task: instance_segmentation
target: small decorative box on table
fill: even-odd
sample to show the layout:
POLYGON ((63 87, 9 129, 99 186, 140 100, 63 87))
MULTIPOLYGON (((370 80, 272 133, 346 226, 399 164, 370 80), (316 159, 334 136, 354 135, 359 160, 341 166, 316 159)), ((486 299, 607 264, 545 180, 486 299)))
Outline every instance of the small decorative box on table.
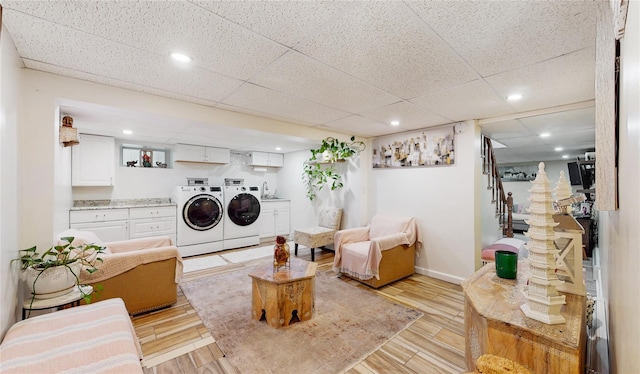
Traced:
POLYGON ((270 261, 256 267, 249 275, 252 279, 252 318, 259 321, 264 317, 271 327, 278 328, 297 321, 306 321, 312 318, 315 301, 315 277, 318 264, 293 258, 290 262, 290 266, 276 270, 270 261))

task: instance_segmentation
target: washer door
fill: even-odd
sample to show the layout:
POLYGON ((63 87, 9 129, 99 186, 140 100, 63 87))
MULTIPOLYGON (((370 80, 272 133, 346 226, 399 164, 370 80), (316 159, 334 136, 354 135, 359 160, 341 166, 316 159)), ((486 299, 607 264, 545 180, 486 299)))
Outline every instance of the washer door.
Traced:
POLYGON ((183 218, 185 223, 194 230, 205 231, 214 227, 219 223, 223 216, 223 210, 220 201, 216 198, 210 195, 205 194, 201 194, 195 196, 188 200, 183 209, 183 218))
POLYGON ((260 202, 256 197, 248 193, 240 193, 231 199, 227 208, 227 214, 232 222, 239 226, 247 226, 252 224, 258 219, 260 212, 260 202))

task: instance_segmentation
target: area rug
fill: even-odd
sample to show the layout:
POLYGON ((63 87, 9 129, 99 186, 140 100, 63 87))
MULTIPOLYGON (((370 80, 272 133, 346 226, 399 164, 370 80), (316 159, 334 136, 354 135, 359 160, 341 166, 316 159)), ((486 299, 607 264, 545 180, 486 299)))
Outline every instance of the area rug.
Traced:
POLYGON ((201 257, 190 259, 183 259, 183 272, 188 273, 202 270, 216 267, 223 266, 229 264, 225 260, 218 255, 213 255, 211 256, 201 257))
POLYGON ((348 370, 406 328, 422 316, 421 312, 394 303, 380 296, 340 280, 332 273, 319 272, 316 277, 315 311, 312 320, 295 323, 279 329, 272 328, 264 321, 256 321, 251 318, 251 279, 248 275, 252 267, 228 273, 216 275, 181 284, 183 292, 231 364, 241 373, 342 373, 348 370))

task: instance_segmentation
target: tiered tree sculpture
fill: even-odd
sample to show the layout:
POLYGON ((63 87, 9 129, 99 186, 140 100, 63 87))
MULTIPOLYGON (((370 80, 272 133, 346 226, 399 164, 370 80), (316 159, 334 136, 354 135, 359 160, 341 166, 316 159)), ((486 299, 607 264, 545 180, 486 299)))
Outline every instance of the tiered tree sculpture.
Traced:
POLYGON ((526 246, 529 252, 528 261, 530 269, 527 289, 525 293, 527 302, 519 307, 527 317, 549 324, 565 323, 565 319, 560 313, 562 306, 566 303, 564 295, 559 296, 556 286, 562 283, 558 278, 556 274, 557 267, 556 262, 557 250, 554 241, 555 236, 554 227, 558 224, 553 220, 552 190, 544 168, 544 163, 540 162, 536 179, 533 182, 531 192, 529 213, 531 218, 527 221, 529 228, 525 235, 530 238, 526 246))
MULTIPOLYGON (((556 187, 556 201, 559 201, 571 198, 572 196, 572 190, 570 185, 568 181, 565 176, 563 171, 560 171, 560 175, 556 187)), ((572 208, 569 204, 565 206, 558 206, 559 213, 570 214, 572 208)))

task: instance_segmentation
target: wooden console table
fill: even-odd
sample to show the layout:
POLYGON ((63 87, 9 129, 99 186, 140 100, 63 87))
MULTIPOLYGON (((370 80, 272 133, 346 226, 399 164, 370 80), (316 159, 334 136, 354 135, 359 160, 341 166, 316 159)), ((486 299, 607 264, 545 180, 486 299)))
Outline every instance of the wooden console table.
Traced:
POLYGON ((487 264, 462 283, 465 297, 465 357, 469 371, 475 370, 475 362, 480 355, 487 353, 507 358, 527 367, 535 373, 584 373, 584 368, 586 344, 585 297, 566 293, 566 303, 561 312, 568 322, 563 324, 549 325, 526 317, 520 309, 520 305, 526 302, 523 292, 528 277, 529 267, 527 261, 519 261, 517 279, 512 280, 500 278, 496 276, 494 263, 487 264))

